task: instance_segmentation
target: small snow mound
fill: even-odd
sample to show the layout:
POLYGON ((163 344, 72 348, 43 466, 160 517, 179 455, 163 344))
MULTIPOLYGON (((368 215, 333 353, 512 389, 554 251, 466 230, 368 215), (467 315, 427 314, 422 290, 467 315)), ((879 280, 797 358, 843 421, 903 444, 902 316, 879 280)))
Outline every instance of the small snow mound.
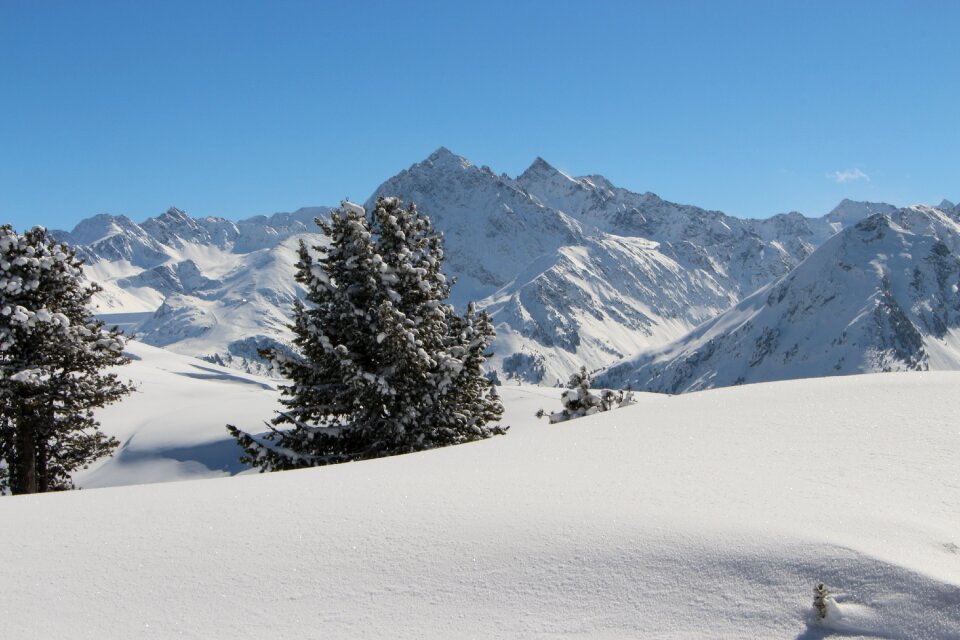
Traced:
POLYGON ((363 216, 366 213, 364 208, 360 205, 344 199, 341 203, 341 207, 346 211, 354 214, 363 216))
POLYGON ((880 617, 875 609, 864 605, 849 603, 841 604, 832 599, 827 599, 827 616, 824 622, 825 627, 850 633, 870 634, 880 632, 883 626, 880 622, 880 617))

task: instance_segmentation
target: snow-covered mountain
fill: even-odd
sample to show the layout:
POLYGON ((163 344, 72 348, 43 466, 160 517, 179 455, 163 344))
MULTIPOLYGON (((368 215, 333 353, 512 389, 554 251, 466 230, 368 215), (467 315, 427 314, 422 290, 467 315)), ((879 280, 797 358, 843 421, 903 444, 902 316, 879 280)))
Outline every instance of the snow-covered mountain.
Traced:
MULTIPOLYGON (((492 314, 498 332, 493 365, 507 376, 551 383, 582 365, 597 367, 630 351, 630 345, 655 344, 676 336, 730 305, 737 296, 657 250, 657 243, 639 237, 615 236, 598 228, 577 211, 570 212, 545 205, 516 181, 472 164, 442 148, 423 161, 382 184, 367 203, 369 207, 378 196, 391 194, 416 203, 445 235, 446 269, 457 277, 453 298, 456 304, 475 299, 492 314)), ((540 159, 535 165, 548 166, 540 159)))
POLYGON ((773 279, 788 272, 834 231, 830 219, 808 219, 799 214, 780 215, 768 220, 746 220, 691 206, 667 202, 652 193, 637 194, 614 186, 602 176, 570 177, 539 158, 516 179, 495 173, 442 149, 382 184, 367 203, 382 195, 396 195, 415 202, 445 232, 448 267, 460 279, 454 290, 455 301, 475 299, 492 313, 498 332, 493 366, 507 376, 551 384, 581 367, 599 368, 643 346, 655 346, 679 337, 773 279))
POLYGON ((672 393, 753 382, 896 370, 960 369, 960 215, 921 205, 899 210, 884 209, 833 236, 799 266, 684 337, 660 349, 649 350, 611 367, 597 379, 599 386, 621 386, 672 393))
MULTIPOLYGON (((443 148, 383 183, 370 198, 367 207, 380 195, 397 195, 418 205, 445 235, 446 272, 458 278, 451 297, 458 307, 473 299, 492 314, 498 333, 491 365, 500 377, 552 384, 583 365, 595 370, 631 354, 675 340, 771 281, 786 274, 836 231, 872 213, 893 211, 893 206, 845 201, 824 218, 808 218, 798 213, 781 214, 765 220, 741 219, 718 212, 668 202, 651 193, 638 194, 615 186, 601 176, 570 177, 539 158, 517 178, 498 175, 443 148)), ((322 239, 312 220, 330 211, 322 207, 233 222, 220 218, 194 218, 175 208, 137 225, 127 217, 102 215, 81 222, 72 232, 60 232, 60 238, 80 247, 91 277, 105 287, 98 300, 103 315, 147 343, 256 371, 256 348, 290 340, 286 325, 294 297, 302 293, 293 280, 296 245, 302 239, 314 245, 322 239)))
POLYGON ((297 245, 301 239, 316 243, 321 237, 313 219, 327 215, 330 208, 316 207, 233 222, 222 218, 193 218, 175 207, 138 225, 125 216, 99 215, 79 223, 72 232, 54 232, 58 238, 78 247, 78 252, 86 261, 88 275, 105 289, 96 299, 102 316, 148 344, 169 348, 183 354, 201 356, 254 371, 260 368, 256 352, 259 347, 287 341, 291 303, 302 292, 293 279, 297 245))

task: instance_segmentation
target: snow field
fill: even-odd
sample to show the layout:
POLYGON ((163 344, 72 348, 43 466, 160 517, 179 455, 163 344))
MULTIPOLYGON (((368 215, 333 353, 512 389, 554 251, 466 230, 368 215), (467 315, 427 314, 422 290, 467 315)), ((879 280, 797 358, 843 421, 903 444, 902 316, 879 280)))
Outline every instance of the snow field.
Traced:
MULTIPOLYGON (((960 485, 955 467, 960 447, 960 373, 910 373, 807 380, 728 388, 673 397, 637 393, 637 405, 557 425, 533 417, 537 409, 557 410, 560 390, 521 386, 502 387, 510 433, 487 441, 393 458, 301 471, 0 499, 0 620, 4 637, 299 638, 571 638, 960 638, 960 485), (813 619, 813 586, 824 581, 837 598, 827 622, 813 619)), ((275 400, 269 381, 213 367, 198 379, 192 360, 133 344, 138 360, 126 370, 162 382, 104 413, 104 424, 148 457, 127 460, 128 476, 100 466, 100 480, 131 480, 153 451, 153 479, 176 479, 190 475, 168 450, 222 441, 229 412, 247 413, 237 423, 252 429, 275 400)))
POLYGON ((97 414, 102 430, 116 437, 121 443, 113 458, 102 460, 76 475, 75 481, 81 488, 90 488, 224 476, 244 470, 238 460, 241 450, 235 446, 224 428, 227 423, 244 424, 256 431, 266 430, 262 423, 271 418, 279 407, 275 381, 255 376, 131 341, 125 351, 132 359, 131 364, 115 369, 122 379, 132 379, 138 390, 123 401, 100 410, 97 414))

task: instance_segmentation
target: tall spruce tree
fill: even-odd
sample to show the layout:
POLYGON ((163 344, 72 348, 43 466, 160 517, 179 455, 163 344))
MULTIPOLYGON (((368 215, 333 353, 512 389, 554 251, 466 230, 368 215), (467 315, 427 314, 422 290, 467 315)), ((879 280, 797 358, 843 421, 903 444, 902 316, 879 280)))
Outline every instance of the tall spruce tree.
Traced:
POLYGON ((112 451, 119 443, 100 432, 92 410, 116 401, 132 390, 131 386, 120 381, 116 374, 103 372, 103 368, 128 362, 122 354, 123 338, 116 330, 108 331, 90 315, 90 299, 100 288, 84 279, 80 262, 71 248, 54 241, 41 226, 19 236, 10 225, 0 226, 0 464, 0 492, 9 490, 15 493, 34 493, 72 488, 71 473, 112 451))
POLYGON ((477 440, 505 433, 506 427, 487 425, 501 417, 503 409, 492 383, 483 376, 482 366, 495 333, 487 314, 470 306, 462 317, 447 302, 451 285, 442 272, 442 238, 411 202, 405 209, 398 198, 379 198, 369 218, 360 206, 347 202, 327 223, 317 220, 329 244, 309 248, 301 242, 296 279, 307 288, 305 303, 295 302, 293 323, 295 354, 270 349, 260 352, 292 383, 281 387, 283 409, 273 420, 268 433, 255 437, 229 424, 227 428, 246 452, 241 460, 267 471, 323 465, 399 454, 477 440))

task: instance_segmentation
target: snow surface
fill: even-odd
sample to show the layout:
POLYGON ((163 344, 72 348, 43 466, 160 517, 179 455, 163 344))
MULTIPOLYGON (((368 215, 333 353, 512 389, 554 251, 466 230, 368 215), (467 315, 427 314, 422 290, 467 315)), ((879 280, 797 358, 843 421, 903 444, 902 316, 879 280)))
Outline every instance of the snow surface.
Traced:
POLYGON ((278 402, 277 381, 255 376, 132 341, 125 350, 132 360, 130 364, 114 369, 122 378, 132 380, 138 390, 123 401, 100 410, 97 415, 103 431, 117 438, 122 443, 113 457, 100 461, 75 476, 76 485, 87 488, 225 476, 243 472, 247 467, 239 463, 240 450, 226 432, 225 425, 229 423, 244 425, 254 431, 266 430, 262 422, 269 420, 280 407, 278 402))
MULTIPOLYGON (((960 486, 955 464, 960 454, 960 372, 856 376, 741 386, 676 396, 637 394, 637 405, 557 425, 533 417, 536 410, 559 407, 559 389, 504 385, 508 435, 448 449, 318 469, 0 499, 0 627, 4 638, 508 638, 960 638, 960 486), (836 597, 826 622, 813 618, 813 586, 824 581, 836 597)), ((268 417, 276 397, 269 381, 133 344, 134 363, 122 369, 141 382, 141 394, 103 412, 104 426, 145 455, 124 463, 145 480, 185 478, 191 470, 157 463, 167 450, 213 442, 229 419, 248 428, 268 417)), ((121 476, 114 461, 87 472, 85 486, 121 476)))

